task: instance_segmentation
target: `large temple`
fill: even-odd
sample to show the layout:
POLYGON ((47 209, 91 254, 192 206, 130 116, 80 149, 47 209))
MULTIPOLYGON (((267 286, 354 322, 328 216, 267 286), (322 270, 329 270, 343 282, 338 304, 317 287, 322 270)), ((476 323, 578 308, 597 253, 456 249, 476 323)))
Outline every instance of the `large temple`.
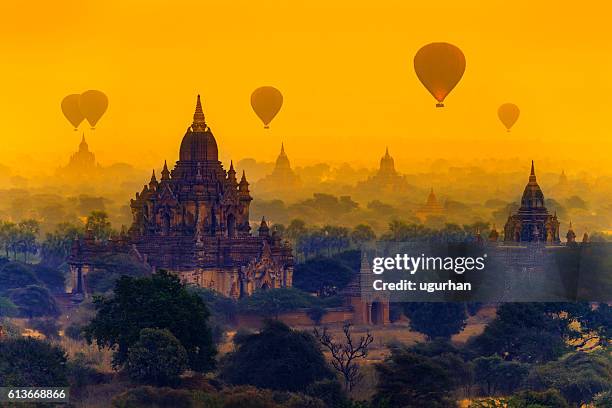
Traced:
POLYGON ((557 244, 560 242, 559 231, 559 223, 556 214, 550 215, 544 204, 545 201, 543 193, 537 182, 533 160, 528 183, 524 190, 521 201, 521 205, 517 213, 509 215, 504 228, 504 242, 525 242, 544 241, 549 244, 557 244))
POLYGON ((130 202, 134 221, 126 234, 109 243, 97 243, 86 237, 75 245, 70 262, 73 273, 73 290, 86 292, 86 273, 97 267, 93 257, 108 248, 116 251, 121 248, 132 253, 154 270, 163 269, 176 273, 184 282, 215 290, 226 296, 236 298, 248 295, 259 289, 287 287, 292 285, 293 260, 291 247, 270 230, 265 220, 261 221, 256 235, 252 234, 249 216, 249 207, 252 199, 245 173, 238 182, 233 165, 226 171, 218 159, 217 142, 205 120, 199 96, 192 122, 182 140, 178 160, 171 172, 165 162, 158 181, 154 171, 149 183, 130 202))

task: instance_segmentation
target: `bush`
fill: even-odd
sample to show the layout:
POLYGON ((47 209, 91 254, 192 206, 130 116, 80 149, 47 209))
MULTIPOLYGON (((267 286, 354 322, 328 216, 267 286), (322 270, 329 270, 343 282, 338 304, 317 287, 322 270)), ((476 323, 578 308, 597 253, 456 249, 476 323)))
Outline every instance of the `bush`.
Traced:
POLYGON ((52 293, 65 293, 65 277, 63 272, 58 269, 37 264, 35 265, 31 265, 32 270, 37 279, 41 281, 52 293))
POLYGON ((72 339, 75 340, 79 340, 83 339, 83 333, 82 335, 83 328, 84 327, 79 325, 73 324, 71 324, 65 328, 64 333, 67 337, 72 339))
POLYGON ((518 393, 509 399, 508 403, 509 407, 516 408, 570 408, 567 402, 557 390, 552 389, 543 392, 525 391, 518 393))
POLYGON ((20 288, 30 285, 40 285, 41 283, 32 270, 30 266, 17 262, 9 262, 0 268, 0 293, 3 293, 11 289, 20 288))
POLYGON ((0 341, 0 385, 5 386, 32 387, 42 386, 49 387, 63 387, 68 385, 65 351, 45 341, 22 337, 23 338, 12 338, 0 341))
POLYGON ((5 297, 0 297, 0 317, 13 317, 17 316, 19 311, 17 306, 9 299, 5 297))
POLYGON ((110 375, 102 373, 95 369, 92 365, 92 361, 89 361, 82 352, 78 352, 70 361, 69 359, 67 366, 69 381, 71 388, 71 394, 75 396, 79 396, 86 386, 100 384, 110 380, 110 375))
POLYGON ((158 386, 178 384, 180 375, 187 367, 188 360, 186 350, 171 332, 166 329, 152 329, 146 328, 140 331, 140 338, 134 345, 129 348, 126 368, 129 375, 135 381, 158 386))
POLYGON ((148 386, 141 386, 122 393, 112 399, 112 407, 117 408, 165 408, 169 407, 178 408, 190 408, 194 407, 191 395, 188 391, 169 388, 165 387, 159 388, 148 386))
POLYGON ((20 317, 26 317, 31 318, 35 317, 48 316, 54 317, 59 315, 60 311, 58 306, 55 300, 47 289, 41 286, 30 285, 23 288, 19 288, 8 291, 9 298, 18 308, 20 317))
POLYGON ((250 385, 277 390, 294 391, 304 390, 307 386, 317 381, 333 377, 333 373, 329 369, 317 342, 311 334, 290 329, 283 323, 276 321, 268 321, 260 333, 246 336, 237 344, 237 350, 227 355, 222 363, 221 376, 230 383, 236 385, 250 385))

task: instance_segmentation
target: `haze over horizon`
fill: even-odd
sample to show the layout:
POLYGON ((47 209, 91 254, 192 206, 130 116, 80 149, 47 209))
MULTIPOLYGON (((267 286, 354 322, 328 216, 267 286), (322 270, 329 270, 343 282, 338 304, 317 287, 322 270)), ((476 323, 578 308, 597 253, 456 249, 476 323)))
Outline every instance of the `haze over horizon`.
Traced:
POLYGON ((28 162, 33 172, 63 165, 79 143, 81 132, 73 132, 58 106, 65 95, 100 88, 109 96, 110 107, 94 132, 81 125, 100 163, 127 162, 141 168, 160 167, 165 158, 171 164, 177 159, 180 141, 191 120, 197 93, 202 95, 207 122, 216 136, 223 163, 248 157, 273 161, 283 140, 293 163, 301 166, 318 162, 351 162, 358 166, 375 168, 387 144, 401 171, 406 161, 442 158, 467 162, 484 158, 517 159, 517 169, 527 168, 531 159, 541 162, 547 171, 558 172, 563 162, 575 164, 565 172, 609 168, 611 101, 605 96, 612 87, 612 47, 608 41, 606 16, 612 7, 602 2, 598 7, 551 7, 522 0, 511 4, 476 1, 426 3, 343 1, 330 5, 320 0, 289 4, 279 1, 250 2, 186 1, 169 5, 161 1, 64 1, 52 3, 36 2, 35 6, 16 3, 2 4, 3 97, 0 130, 5 136, 0 163, 13 167, 28 162), (417 79, 411 62, 415 53, 424 43, 447 40, 461 48, 467 59, 466 73, 441 110, 417 79), (286 102, 269 129, 265 131, 248 103, 251 91, 261 85, 273 85, 282 91, 286 102), (521 118, 509 134, 499 122, 495 110, 502 102, 515 102, 521 109, 521 118))

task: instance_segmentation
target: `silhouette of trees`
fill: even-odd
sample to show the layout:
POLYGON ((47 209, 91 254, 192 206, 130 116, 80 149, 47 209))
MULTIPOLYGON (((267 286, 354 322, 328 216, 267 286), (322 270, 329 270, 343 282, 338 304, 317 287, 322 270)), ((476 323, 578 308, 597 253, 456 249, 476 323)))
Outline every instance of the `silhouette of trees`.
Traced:
POLYGON ((321 380, 333 378, 333 374, 328 366, 316 340, 311 334, 294 330, 279 321, 270 320, 259 333, 240 337, 235 345, 237 350, 228 354, 221 363, 221 377, 231 384, 238 385, 249 385, 276 390, 295 391, 305 390, 309 385, 321 380))
POLYGON ((0 385, 7 387, 63 387, 68 385, 66 362, 67 361, 64 351, 59 347, 46 342, 27 337, 16 337, 0 341, 0 385))
POLYGON ((362 378, 357 360, 362 359, 367 357, 369 345, 375 340, 369 331, 368 331, 356 341, 353 338, 351 331, 351 324, 346 322, 343 326, 343 330, 344 340, 336 340, 332 337, 327 328, 325 328, 321 331, 317 328, 314 329, 314 334, 324 348, 330 352, 331 356, 331 364, 343 377, 345 389, 350 392, 359 382, 362 378))
POLYGON ((190 368, 197 371, 207 371, 213 368, 216 351, 208 321, 209 312, 205 304, 197 294, 189 292, 180 282, 177 277, 162 270, 150 277, 137 278, 123 276, 116 281, 112 297, 96 296, 94 302, 97 314, 84 329, 85 338, 91 343, 95 341, 99 347, 114 348, 113 366, 117 367, 125 364, 128 358, 129 348, 138 342, 141 330, 147 328, 168 329, 181 343, 186 348, 190 368))

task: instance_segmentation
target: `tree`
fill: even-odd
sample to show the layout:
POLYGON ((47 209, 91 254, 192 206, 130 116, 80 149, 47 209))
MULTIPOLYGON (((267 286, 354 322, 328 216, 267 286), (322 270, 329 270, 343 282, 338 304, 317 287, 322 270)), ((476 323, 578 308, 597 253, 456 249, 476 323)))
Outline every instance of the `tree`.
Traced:
POLYGON ((461 303, 441 302, 425 302, 423 303, 417 302, 404 303, 404 312, 410 320, 411 328, 424 334, 430 339, 440 337, 445 339, 449 339, 455 334, 460 332, 465 326, 467 322, 467 316, 465 304, 461 303))
POLYGON ((313 300, 311 296, 295 288, 276 288, 278 289, 259 290, 248 297, 240 299, 238 304, 238 308, 243 311, 249 313, 256 313, 265 317, 277 319, 281 313, 311 306, 313 304, 313 300))
POLYGON ((366 242, 374 241, 376 239, 376 235, 373 230, 369 225, 364 224, 360 224, 355 226, 351 232, 350 237, 352 242, 359 246, 366 242))
POLYGON ((38 221, 33 219, 28 219, 20 222, 17 226, 17 247, 24 257, 23 261, 27 263, 28 258, 28 254, 36 254, 38 250, 37 237, 40 229, 40 225, 38 221))
POLYGON ((512 393, 518 389, 529 373, 529 369, 528 365, 511 361, 504 361, 498 356, 480 357, 473 360, 475 379, 485 393, 490 396, 499 392, 506 395, 512 393))
MULTIPOLYGON (((506 360, 514 360, 530 363, 540 363, 555 360, 569 350, 568 342, 582 340, 583 333, 574 327, 579 326, 589 327, 589 320, 593 315, 590 305, 577 303, 505 303, 498 308, 496 319, 487 326, 482 334, 470 342, 469 347, 480 356, 500 355, 506 360)), ((592 327, 596 327, 594 319, 592 327)))
POLYGON ((50 316, 54 317, 59 315, 60 310, 55 300, 50 293, 49 290, 44 287, 35 285, 31 285, 21 288, 12 289, 7 292, 9 298, 18 308, 20 316, 29 318, 45 316, 50 316))
POLYGON ((327 328, 324 328, 322 332, 317 328, 314 329, 314 334, 324 348, 325 348, 331 353, 331 365, 343 376, 345 389, 350 392, 354 387, 362 378, 357 360, 362 359, 367 357, 369 345, 375 340, 368 330, 365 336, 361 336, 358 341, 355 342, 352 337, 350 323, 344 323, 343 328, 344 341, 337 341, 332 337, 327 328))
POLYGON ((41 246, 41 263, 50 267, 57 267, 64 263, 70 255, 72 246, 74 241, 79 239, 83 234, 83 230, 82 226, 78 226, 70 223, 65 222, 57 225, 57 227, 53 232, 45 234, 47 235, 41 246))
POLYGON ((227 355, 222 363, 221 376, 230 383, 236 385, 252 385, 257 387, 288 391, 300 391, 317 381, 334 377, 328 366, 315 338, 308 333, 293 330, 281 322, 268 320, 260 333, 243 336, 236 345, 237 350, 227 355))
POLYGON ((139 339, 134 345, 129 348, 126 367, 129 375, 133 380, 147 384, 160 386, 171 385, 176 385, 180 379, 180 375, 187 367, 187 353, 185 349, 172 333, 165 329, 162 330, 145 328, 141 330, 139 339))
POLYGON ((0 341, 0 385, 7 387, 63 387, 68 385, 65 352, 59 347, 46 342, 27 337, 17 337, 0 341))
POLYGON ((92 260, 95 266, 95 270, 90 273, 86 276, 88 288, 94 293, 104 293, 111 290, 114 286, 116 282, 120 277, 125 275, 133 277, 141 277, 149 275, 150 271, 143 263, 130 254, 110 253, 102 255, 96 257, 92 260))
POLYGON ((2 221, 0 224, 0 246, 5 250, 6 258, 9 258, 9 253, 14 250, 16 250, 16 246, 13 246, 13 243, 16 242, 17 233, 17 229, 16 225, 12 222, 6 221, 2 221))
POLYGON ((516 394, 511 397, 508 402, 508 407, 515 408, 569 408, 568 403, 558 391, 554 389, 550 389, 542 392, 529 391, 523 391, 516 394))
POLYGON ((94 304, 97 314, 84 329, 85 337, 91 344, 94 340, 99 347, 116 348, 113 357, 113 365, 118 368, 127 361, 128 351, 140 338, 140 331, 145 328, 168 329, 186 349, 190 368, 194 370, 204 372, 213 369, 216 352, 208 322, 209 311, 198 295, 191 293, 182 285, 177 277, 165 271, 161 271, 150 277, 138 278, 123 276, 116 282, 113 295, 108 297, 95 296, 94 304))
POLYGON ((457 406, 451 396, 453 384, 449 375, 443 367, 431 358, 401 349, 394 349, 385 362, 376 366, 379 377, 376 394, 373 401, 378 404, 386 403, 390 407, 417 408, 425 407, 432 408, 453 408, 457 406))
POLYGON ((91 231, 95 239, 101 241, 105 241, 109 239, 112 233, 112 228, 106 212, 98 210, 93 210, 87 218, 87 221, 85 227, 85 231, 91 231))
POLYGON ((528 383, 531 388, 538 389, 546 389, 553 388, 559 390, 564 397, 569 403, 577 406, 591 402, 597 393, 608 391, 612 382, 612 357, 607 349, 590 353, 576 352, 567 354, 557 360, 532 368, 528 378, 528 383))
POLYGON ((356 273, 343 263, 335 259, 320 257, 310 259, 303 263, 296 265, 293 277, 293 283, 295 287, 308 292, 314 292, 321 296, 328 296, 333 295, 346 286, 356 273))

